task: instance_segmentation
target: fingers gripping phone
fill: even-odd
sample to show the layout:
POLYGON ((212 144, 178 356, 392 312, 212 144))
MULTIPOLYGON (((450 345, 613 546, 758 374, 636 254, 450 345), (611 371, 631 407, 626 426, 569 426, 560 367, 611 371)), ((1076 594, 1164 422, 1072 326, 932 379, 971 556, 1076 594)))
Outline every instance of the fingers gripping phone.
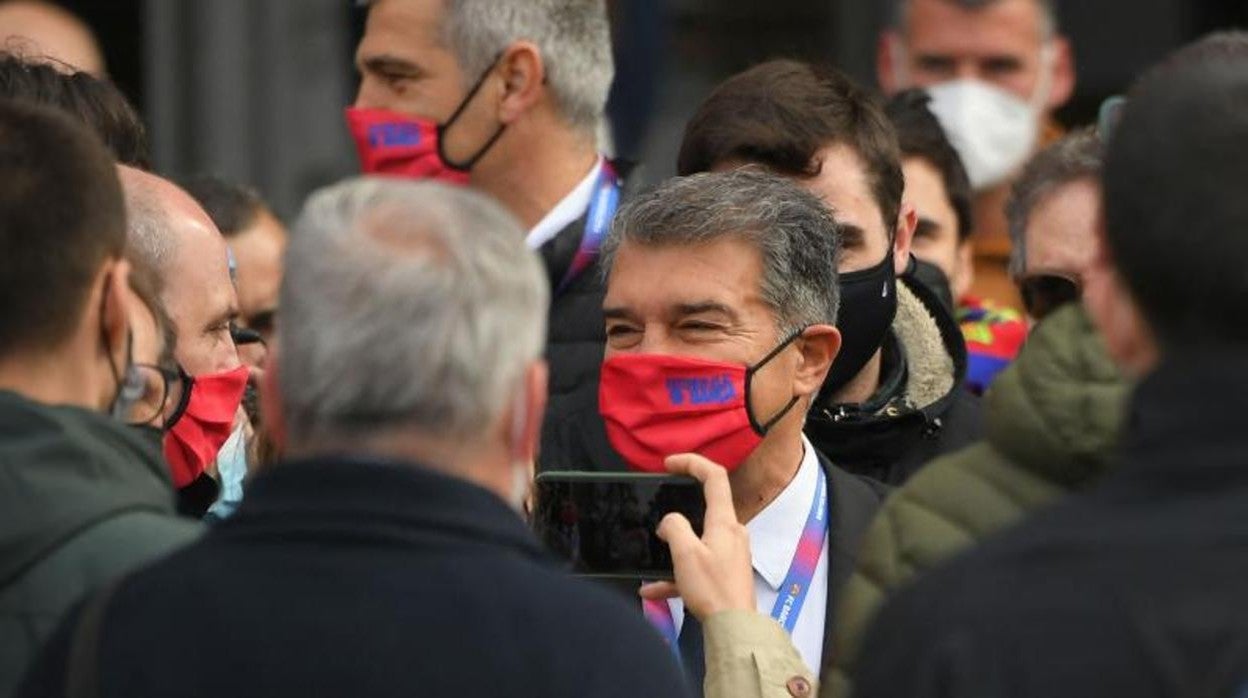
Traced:
POLYGON ((678 512, 686 516, 700 536, 705 514, 705 503, 701 484, 692 478, 634 473, 550 472, 539 474, 535 481, 535 503, 532 520, 536 535, 551 552, 570 562, 574 574, 594 577, 645 580, 673 579, 673 567, 669 547, 655 534, 660 521, 668 512, 678 512))

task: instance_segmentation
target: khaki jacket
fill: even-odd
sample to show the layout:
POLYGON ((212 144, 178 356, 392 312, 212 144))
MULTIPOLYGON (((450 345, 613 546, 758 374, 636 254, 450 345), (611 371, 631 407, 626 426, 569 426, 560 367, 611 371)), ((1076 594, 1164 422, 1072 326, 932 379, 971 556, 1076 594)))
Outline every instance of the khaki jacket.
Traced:
POLYGON ((705 661, 707 670, 704 691, 705 698, 806 698, 816 695, 818 688, 817 679, 809 669, 781 626, 768 616, 752 611, 726 611, 710 617, 704 624, 705 661))

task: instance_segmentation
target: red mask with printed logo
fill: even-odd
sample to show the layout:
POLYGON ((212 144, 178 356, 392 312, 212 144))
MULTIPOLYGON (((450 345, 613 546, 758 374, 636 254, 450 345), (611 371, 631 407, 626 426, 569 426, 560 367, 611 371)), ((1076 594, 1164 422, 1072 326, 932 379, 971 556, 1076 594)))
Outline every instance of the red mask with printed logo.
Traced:
POLYGON ((248 367, 242 366, 234 370, 194 377, 185 411, 171 427, 164 440, 164 455, 170 467, 175 487, 182 488, 195 481, 215 458, 232 433, 238 408, 241 404, 249 375, 248 367))
POLYGON ((756 420, 749 405, 749 389, 753 375, 799 336, 800 332, 793 335, 754 366, 712 361, 678 356, 647 354, 622 354, 607 359, 601 367, 599 410, 604 419, 608 441, 632 469, 663 474, 665 458, 678 453, 696 453, 732 471, 738 468, 759 445, 770 428, 787 414, 799 398, 795 397, 779 413, 762 425, 756 420))
POLYGON ((492 63, 474 85, 448 120, 440 125, 433 121, 414 118, 405 114, 381 109, 347 108, 346 120, 358 153, 363 173, 426 180, 434 180, 456 185, 468 185, 470 169, 481 159, 502 134, 505 127, 501 124, 493 135, 471 158, 461 163, 451 162, 444 150, 446 133, 469 105, 494 67, 492 63))
POLYGON ((469 178, 467 170, 458 168, 447 162, 441 154, 439 127, 434 123, 383 110, 360 109, 348 108, 346 114, 347 122, 357 149, 362 173, 383 175, 423 180, 435 180, 457 185, 467 185, 469 178))

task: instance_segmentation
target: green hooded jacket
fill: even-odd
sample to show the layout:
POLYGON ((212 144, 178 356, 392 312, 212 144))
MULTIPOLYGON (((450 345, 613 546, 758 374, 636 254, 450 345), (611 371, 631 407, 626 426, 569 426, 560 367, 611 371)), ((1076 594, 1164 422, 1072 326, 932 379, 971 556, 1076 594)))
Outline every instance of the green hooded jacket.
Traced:
POLYGON ((1082 307, 1076 304, 1055 313, 1037 326, 1016 362, 999 376, 986 398, 986 441, 929 463, 886 500, 863 541, 857 568, 841 593, 834 640, 836 668, 820 695, 847 696, 857 649, 872 618, 888 596, 917 575, 1067 493, 1088 487, 1111 468, 1129 390, 1082 307))
POLYGON ((22 674, 65 612, 88 592, 146 562, 197 537, 199 523, 175 517, 173 488, 156 441, 103 415, 82 409, 41 405, 13 393, 0 391, 0 698, 10 696, 22 674))

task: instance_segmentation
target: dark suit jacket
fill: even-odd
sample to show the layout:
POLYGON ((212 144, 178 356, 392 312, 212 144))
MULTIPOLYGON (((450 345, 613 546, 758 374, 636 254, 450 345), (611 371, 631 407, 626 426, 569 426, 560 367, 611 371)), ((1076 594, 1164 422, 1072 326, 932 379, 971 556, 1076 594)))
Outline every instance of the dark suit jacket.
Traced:
MULTIPOLYGON (((98 696, 299 696, 620 696, 682 696, 684 683, 670 651, 637 612, 608 593, 555 572, 517 514, 494 495, 471 484, 409 464, 335 459, 282 465, 256 480, 238 513, 191 547, 128 578, 111 596, 98 636, 98 696)), ((36 665, 21 696, 63 695, 74 613, 36 665)))
MULTIPOLYGON (((545 357, 550 367, 549 401, 543 426, 542 443, 538 463, 539 470, 579 470, 586 471, 623 470, 627 467, 609 445, 597 405, 599 375, 606 339, 602 305, 606 289, 598 259, 564 287, 563 282, 585 235, 588 210, 539 249, 551 283, 552 297, 545 357)), ((617 171, 626 179, 630 166, 616 162, 617 171)))
POLYGON ((834 634, 832 630, 836 621, 835 613, 840 592, 856 568, 860 544, 875 514, 888 492, 888 487, 871 479, 850 473, 836 466, 820 454, 820 463, 826 473, 831 496, 831 513, 829 533, 828 595, 820 676, 821 680, 832 672, 836 648, 831 644, 834 634))

